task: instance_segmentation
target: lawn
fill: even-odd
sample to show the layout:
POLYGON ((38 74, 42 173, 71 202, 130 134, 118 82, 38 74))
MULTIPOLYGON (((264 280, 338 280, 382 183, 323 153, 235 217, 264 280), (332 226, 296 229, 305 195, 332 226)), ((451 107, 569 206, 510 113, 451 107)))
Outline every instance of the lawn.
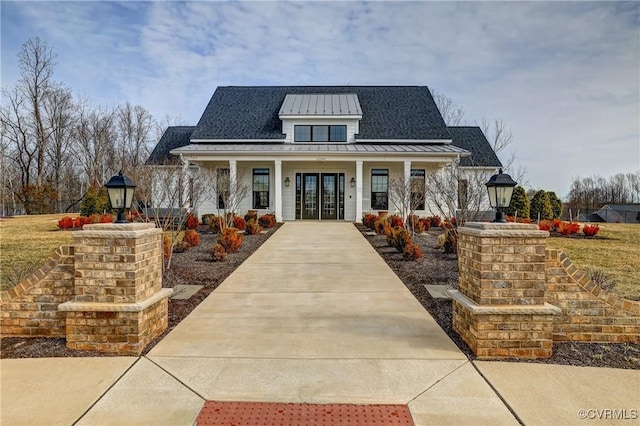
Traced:
POLYGON ((16 280, 26 277, 29 272, 44 264, 46 260, 58 246, 72 244, 71 231, 59 231, 57 227, 58 220, 69 214, 53 214, 51 215, 43 215, 4 217, 0 219, 0 289, 5 290, 16 284, 16 280))
POLYGON ((606 223, 600 224, 600 230, 596 239, 551 237, 547 240, 547 247, 564 250, 575 265, 580 269, 587 273, 597 270, 603 271, 617 285, 610 291, 623 297, 635 300, 640 300, 640 224, 620 224, 606 223))

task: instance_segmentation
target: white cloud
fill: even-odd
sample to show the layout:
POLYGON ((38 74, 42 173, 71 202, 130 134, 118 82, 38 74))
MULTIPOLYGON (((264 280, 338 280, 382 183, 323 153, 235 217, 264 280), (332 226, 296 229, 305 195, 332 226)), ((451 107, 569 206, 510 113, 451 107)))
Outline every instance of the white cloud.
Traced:
POLYGON ((638 2, 456 2, 305 2, 67 2, 21 3, 2 1, 2 65, 3 85, 16 80, 15 54, 24 40, 38 34, 58 52, 57 77, 79 92, 102 103, 129 101, 145 106, 157 117, 180 115, 195 124, 217 85, 242 85, 425 84, 449 96, 465 108, 467 121, 474 123, 483 117, 501 117, 514 132, 514 146, 533 186, 551 189, 564 196, 574 175, 605 174, 640 169, 639 132, 640 6, 638 2))

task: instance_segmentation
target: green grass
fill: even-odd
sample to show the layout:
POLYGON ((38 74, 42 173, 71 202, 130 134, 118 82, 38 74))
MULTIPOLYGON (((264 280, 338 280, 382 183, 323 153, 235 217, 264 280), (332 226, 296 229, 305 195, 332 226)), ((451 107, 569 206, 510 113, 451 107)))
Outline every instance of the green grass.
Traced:
POLYGON ((640 224, 619 224, 606 223, 600 224, 600 230, 596 238, 573 238, 551 237, 547 240, 547 247, 564 250, 576 267, 588 274, 596 270, 602 271, 617 283, 611 291, 619 296, 634 300, 640 300, 640 224))
POLYGON ((54 214, 50 215, 16 216, 0 219, 0 290, 6 290, 14 285, 31 272, 44 264, 46 260, 58 246, 72 244, 71 231, 62 231, 57 229, 57 220, 69 214, 54 214))

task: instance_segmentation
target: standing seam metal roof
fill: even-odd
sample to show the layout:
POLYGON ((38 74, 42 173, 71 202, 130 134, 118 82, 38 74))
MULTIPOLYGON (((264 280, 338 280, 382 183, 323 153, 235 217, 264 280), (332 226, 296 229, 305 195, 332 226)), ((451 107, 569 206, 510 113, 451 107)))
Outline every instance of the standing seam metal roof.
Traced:
POLYGON ((349 94, 287 94, 279 111, 279 116, 295 116, 300 115, 305 116, 309 115, 326 116, 343 116, 347 115, 362 116, 362 111, 356 94, 351 93, 349 94))

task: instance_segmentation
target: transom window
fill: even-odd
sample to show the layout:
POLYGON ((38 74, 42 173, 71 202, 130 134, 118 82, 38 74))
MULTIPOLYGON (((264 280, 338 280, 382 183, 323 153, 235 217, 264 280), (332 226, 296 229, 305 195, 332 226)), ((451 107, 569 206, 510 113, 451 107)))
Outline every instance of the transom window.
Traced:
POLYGON ((389 173, 388 169, 372 169, 371 174, 371 208, 378 210, 388 210, 388 178, 389 173))
POLYGON ((269 168, 255 168, 253 171, 253 209, 269 209, 269 168))
POLYGON ((296 125, 294 128, 294 142, 347 142, 347 132, 346 125, 296 125))

